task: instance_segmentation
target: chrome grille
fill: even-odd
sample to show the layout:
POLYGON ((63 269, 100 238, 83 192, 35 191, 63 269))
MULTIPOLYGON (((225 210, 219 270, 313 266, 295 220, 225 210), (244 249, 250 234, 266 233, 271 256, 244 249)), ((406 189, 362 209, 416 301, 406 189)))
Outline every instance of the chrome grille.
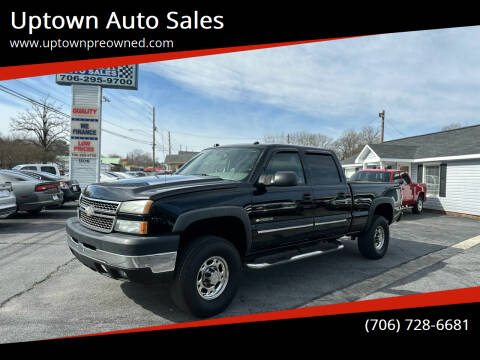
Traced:
POLYGON ((80 208, 79 211, 79 219, 82 224, 83 225, 93 230, 108 233, 112 231, 114 226, 115 220, 115 216, 109 216, 96 214, 89 216, 86 214, 84 210, 80 208))
POLYGON ((93 207, 93 208, 96 212, 112 214, 116 214, 120 204, 119 202, 115 202, 102 200, 96 200, 88 198, 82 196, 80 202, 80 207, 84 208, 89 207, 93 207))
POLYGON ((88 198, 81 196, 78 213, 78 217, 81 224, 88 228, 101 232, 108 233, 112 232, 115 225, 116 215, 118 209, 121 203, 110 201, 88 198))

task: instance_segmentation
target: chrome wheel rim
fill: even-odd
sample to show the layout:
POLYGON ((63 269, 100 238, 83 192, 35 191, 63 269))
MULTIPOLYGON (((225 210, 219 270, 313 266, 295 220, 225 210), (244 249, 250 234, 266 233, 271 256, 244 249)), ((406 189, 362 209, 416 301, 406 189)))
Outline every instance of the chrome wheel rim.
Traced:
POLYGON ((421 211, 423 206, 423 202, 420 198, 418 201, 418 203, 417 207, 419 211, 421 211))
POLYGON ((227 286, 229 278, 229 272, 227 263, 221 256, 214 256, 207 259, 201 266, 197 274, 197 291, 202 298, 206 300, 211 300, 220 296, 227 286))
POLYGON ((385 241, 385 232, 383 228, 383 227, 380 226, 375 229, 374 240, 374 245, 376 250, 380 250, 383 248, 385 241))

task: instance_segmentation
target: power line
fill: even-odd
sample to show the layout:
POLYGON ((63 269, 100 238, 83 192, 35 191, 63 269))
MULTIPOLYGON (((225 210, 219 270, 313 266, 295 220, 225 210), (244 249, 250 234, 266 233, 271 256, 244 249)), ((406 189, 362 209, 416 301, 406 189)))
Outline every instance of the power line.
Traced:
POLYGON ((389 121, 389 125, 391 125, 394 130, 402 136, 407 137, 407 135, 406 135, 400 131, 393 125, 393 121, 392 123, 390 122, 389 121))
POLYGON ((102 131, 104 131, 107 133, 123 138, 134 142, 139 143, 146 145, 152 145, 152 143, 146 142, 146 141, 130 137, 125 135, 119 134, 110 130, 103 128, 102 127, 102 131))
MULTIPOLYGON (((29 97, 11 89, 3 85, 0 85, 0 90, 8 94, 16 97, 28 102, 44 107, 57 114, 69 119, 71 118, 71 116, 59 110, 45 104, 40 103, 36 100, 29 97)), ((145 141, 120 134, 119 134, 107 129, 103 128, 101 129, 109 134, 123 138, 137 143, 141 143, 146 145, 150 145, 152 144, 145 141)))

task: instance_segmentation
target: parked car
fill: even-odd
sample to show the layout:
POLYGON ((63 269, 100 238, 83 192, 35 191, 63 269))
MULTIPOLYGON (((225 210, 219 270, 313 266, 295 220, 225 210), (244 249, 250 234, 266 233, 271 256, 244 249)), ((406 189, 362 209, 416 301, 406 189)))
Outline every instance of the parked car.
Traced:
POLYGON ((141 171, 130 171, 126 172, 126 173, 133 176, 134 177, 144 177, 148 175, 145 172, 141 171))
POLYGON ((40 180, 17 171, 7 170, 0 170, 0 182, 9 182, 12 184, 14 195, 15 193, 17 204, 17 209, 20 211, 26 211, 33 214, 38 214, 46 207, 62 205, 63 200, 63 193, 60 189, 59 181, 48 181, 40 180))
POLYGON ((108 172, 101 172, 100 175, 100 181, 101 183, 106 182, 113 182, 119 180, 119 178, 107 173, 108 172))
POLYGON ((242 263, 254 270, 343 249, 343 244, 337 240, 345 235, 357 240, 360 254, 369 259, 380 259, 386 254, 389 242, 389 225, 400 218, 401 206, 395 204, 394 195, 400 193, 399 184, 347 182, 338 159, 332 151, 289 145, 252 145, 221 146, 207 149, 184 165, 176 174, 168 177, 148 177, 140 183, 137 179, 89 185, 80 197, 78 217, 69 219, 66 226, 68 245, 75 256, 90 269, 113 278, 135 281, 150 281, 167 276, 173 280, 172 297, 179 307, 201 317, 214 315, 224 310, 233 299, 237 290, 242 263))
POLYGON ((0 182, 0 216, 7 216, 12 214, 17 211, 16 198, 13 192, 12 184, 9 182, 0 182))
POLYGON ((47 163, 49 164, 24 164, 15 166, 12 170, 28 170, 38 172, 44 172, 48 173, 61 177, 61 172, 56 164, 52 163, 47 163))
POLYGON ((113 172, 109 171, 111 172, 106 172, 107 174, 117 178, 118 179, 129 179, 134 177, 134 176, 125 172, 113 172))
POLYGON ((402 207, 411 207, 414 213, 419 214, 423 212, 423 205, 427 198, 427 185, 424 183, 413 183, 407 172, 399 170, 389 169, 363 169, 365 170, 360 170, 350 177, 351 181, 389 182, 395 182, 401 184, 402 200, 402 207))
POLYGON ((74 201, 79 199, 81 193, 81 189, 79 184, 77 180, 66 180, 53 174, 41 172, 37 172, 28 170, 21 170, 21 172, 25 174, 36 178, 41 180, 50 181, 54 181, 59 182, 59 186, 63 193, 63 203, 71 201, 74 201))

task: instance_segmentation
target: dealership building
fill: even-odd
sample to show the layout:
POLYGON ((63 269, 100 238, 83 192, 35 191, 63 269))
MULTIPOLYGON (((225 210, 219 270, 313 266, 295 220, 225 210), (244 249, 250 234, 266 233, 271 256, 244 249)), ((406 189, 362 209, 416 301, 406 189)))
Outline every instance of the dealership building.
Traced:
POLYGON ((362 169, 397 169, 408 171, 413 182, 422 182, 427 184, 427 200, 423 206, 428 209, 438 210, 448 213, 455 213, 480 216, 480 125, 476 125, 439 132, 393 140, 378 144, 367 144, 360 153, 342 161, 342 165, 348 178, 356 171, 362 169))

